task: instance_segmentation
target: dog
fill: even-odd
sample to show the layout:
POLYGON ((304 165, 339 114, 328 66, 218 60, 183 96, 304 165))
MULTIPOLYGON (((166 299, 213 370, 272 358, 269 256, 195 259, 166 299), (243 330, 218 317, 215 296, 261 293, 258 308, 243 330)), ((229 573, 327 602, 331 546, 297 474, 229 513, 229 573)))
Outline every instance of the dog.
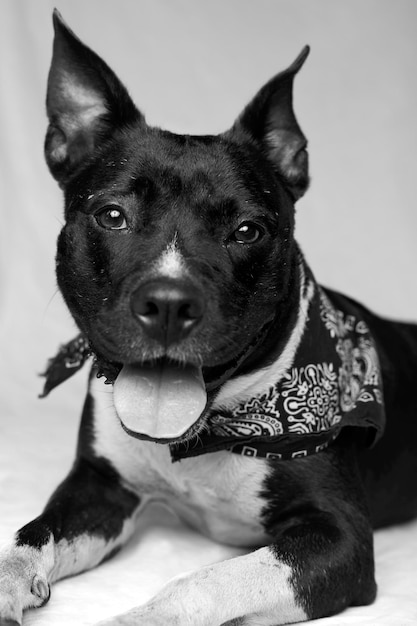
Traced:
POLYGON ((119 550, 134 532, 136 519, 151 500, 165 501, 186 522, 217 541, 245 547, 248 553, 174 579, 146 604, 101 624, 163 626, 278 625, 333 615, 350 606, 372 604, 376 595, 372 529, 408 520, 417 515, 417 431, 417 325, 383 320, 352 299, 318 285, 294 238, 294 206, 309 185, 307 143, 291 106, 293 81, 309 53, 307 46, 291 66, 263 86, 229 130, 217 136, 178 135, 149 126, 107 63, 86 47, 54 12, 54 52, 48 81, 46 157, 50 170, 64 192, 66 222, 57 242, 57 283, 81 333, 49 362, 44 395, 92 358, 89 388, 82 415, 76 459, 68 476, 54 492, 41 515, 19 530, 0 558, 0 625, 21 624, 23 610, 48 602, 51 582, 96 566, 119 550))

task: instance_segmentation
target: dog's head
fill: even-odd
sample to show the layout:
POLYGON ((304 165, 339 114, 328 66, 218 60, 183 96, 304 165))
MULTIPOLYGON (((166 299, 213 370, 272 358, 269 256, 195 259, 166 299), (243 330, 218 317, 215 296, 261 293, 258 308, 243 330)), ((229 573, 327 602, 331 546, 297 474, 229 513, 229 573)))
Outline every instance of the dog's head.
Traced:
POLYGON ((178 362, 191 368, 203 368, 205 379, 216 379, 234 363, 238 365, 270 325, 281 326, 284 334, 292 320, 293 291, 297 281, 297 249, 293 239, 294 203, 308 187, 308 161, 305 140, 292 109, 292 81, 309 53, 306 47, 292 65, 264 86, 228 131, 216 136, 178 135, 149 126, 110 67, 76 37, 55 12, 55 34, 53 58, 48 83, 47 108, 49 123, 45 146, 47 164, 65 193, 65 224, 58 241, 57 264, 58 283, 72 315, 100 358, 122 365, 132 377, 136 367, 175 367, 178 362))

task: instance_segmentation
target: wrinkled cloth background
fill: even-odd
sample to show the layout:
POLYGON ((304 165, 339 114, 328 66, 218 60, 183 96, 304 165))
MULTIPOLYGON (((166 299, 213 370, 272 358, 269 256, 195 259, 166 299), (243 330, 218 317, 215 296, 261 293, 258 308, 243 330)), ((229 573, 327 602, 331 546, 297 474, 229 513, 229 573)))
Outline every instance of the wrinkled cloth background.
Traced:
MULTIPOLYGON (((2 0, 0 7, 0 386, 0 540, 7 540, 13 531, 37 515, 55 486, 71 466, 87 373, 83 371, 44 400, 36 399, 42 385, 38 375, 59 344, 73 337, 76 330, 56 288, 54 273, 54 246, 62 221, 62 195, 44 165, 42 150, 45 127, 44 97, 52 43, 51 12, 55 4, 75 32, 110 64, 127 86, 149 121, 177 132, 210 134, 227 128, 262 84, 293 61, 305 43, 312 45, 311 55, 295 83, 295 103, 298 119, 310 143, 312 186, 297 208, 297 236, 319 281, 357 298, 381 314, 417 321, 416 247, 417 213, 415 198, 417 127, 417 39, 415 30, 417 6, 414 0, 210 0, 2 0)), ((26 613, 24 625, 85 626, 145 601, 173 575, 240 553, 235 549, 217 545, 188 529, 163 509, 150 509, 130 545, 111 561, 91 572, 58 583, 46 608, 26 613)), ((417 623, 417 522, 376 533, 375 542, 379 596, 374 606, 353 608, 336 617, 316 621, 318 625, 404 626, 417 623)))

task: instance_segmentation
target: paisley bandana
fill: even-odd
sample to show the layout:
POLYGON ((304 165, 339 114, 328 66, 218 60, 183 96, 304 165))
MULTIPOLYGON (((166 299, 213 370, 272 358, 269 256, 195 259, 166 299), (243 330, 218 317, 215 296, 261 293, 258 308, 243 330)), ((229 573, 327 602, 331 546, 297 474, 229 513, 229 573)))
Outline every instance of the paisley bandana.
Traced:
MULTIPOLYGON (((287 460, 307 456, 321 451, 328 447, 346 426, 367 428, 369 444, 373 443, 383 432, 385 419, 380 368, 375 343, 363 318, 363 309, 351 300, 335 292, 327 291, 317 285, 310 275, 310 284, 314 290, 307 309, 302 336, 291 363, 277 379, 255 393, 245 400, 237 394, 235 400, 223 406, 214 399, 204 412, 204 428, 194 439, 169 446, 173 461, 225 449, 238 455, 279 460, 287 460)), ((85 337, 80 335, 61 348, 57 356, 49 361, 42 398, 52 389, 78 371, 90 356, 94 356, 85 337)), ((112 384, 121 368, 116 364, 95 361, 98 375, 106 377, 106 383, 112 384)))

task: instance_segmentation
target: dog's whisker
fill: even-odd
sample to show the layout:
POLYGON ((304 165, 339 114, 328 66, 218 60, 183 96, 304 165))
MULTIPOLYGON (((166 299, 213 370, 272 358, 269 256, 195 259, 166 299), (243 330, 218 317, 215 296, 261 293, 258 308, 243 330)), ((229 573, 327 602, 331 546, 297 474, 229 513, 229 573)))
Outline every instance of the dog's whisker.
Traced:
POLYGON ((60 293, 58 288, 57 288, 52 295, 48 301, 44 310, 43 315, 43 321, 45 321, 46 316, 53 301, 59 294, 60 293))

